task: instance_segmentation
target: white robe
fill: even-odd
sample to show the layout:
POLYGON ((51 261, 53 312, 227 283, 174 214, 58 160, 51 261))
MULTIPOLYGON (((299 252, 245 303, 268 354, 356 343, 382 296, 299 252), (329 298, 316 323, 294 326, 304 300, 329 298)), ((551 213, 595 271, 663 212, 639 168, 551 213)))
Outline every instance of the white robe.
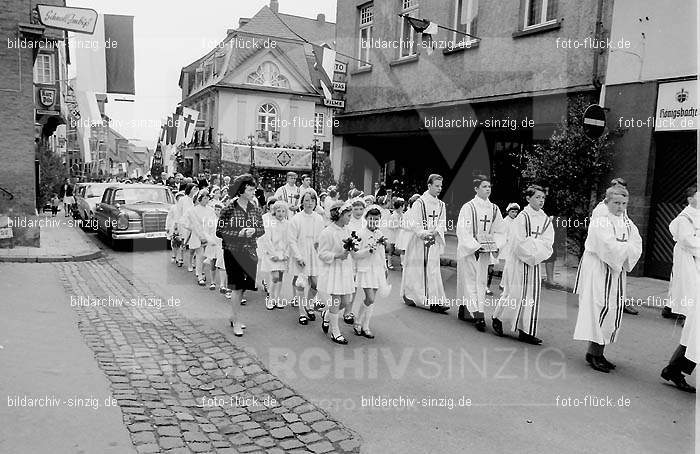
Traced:
POLYGON ((355 292, 355 284, 353 276, 353 262, 350 255, 344 259, 335 258, 344 252, 343 241, 349 237, 350 233, 346 227, 339 227, 336 223, 331 223, 321 232, 319 240, 319 257, 323 264, 320 275, 318 289, 322 292, 328 295, 348 295, 355 292))
POLYGON ((382 237, 386 238, 380 229, 376 229, 371 232, 367 227, 359 232, 360 243, 358 251, 354 257, 355 266, 357 270, 356 280, 358 289, 378 289, 387 286, 386 275, 387 265, 386 263, 385 246, 376 242, 382 237), (369 252, 371 247, 374 252, 369 252))
POLYGON ((289 221, 284 218, 281 222, 274 217, 269 217, 265 225, 265 234, 259 239, 261 252, 260 257, 261 266, 260 268, 262 272, 280 271, 287 271, 289 262, 289 242, 288 231, 289 221), (282 260, 272 261, 273 256, 282 260))
POLYGON ((216 230, 217 219, 215 211, 210 207, 197 204, 185 212, 185 222, 191 233, 187 244, 190 249, 196 249, 202 246, 202 239, 205 243, 210 239, 210 235, 213 227, 214 235, 216 230))
POLYGON ((404 215, 404 226, 410 232, 406 247, 405 262, 402 277, 401 293, 405 302, 427 309, 432 305, 448 305, 444 290, 440 267, 440 257, 445 248, 446 212, 445 204, 436 197, 432 196, 426 191, 404 215), (425 242, 417 234, 435 231, 435 244, 426 247, 425 242))
POLYGON ((669 225, 669 229, 676 243, 673 252, 673 264, 669 288, 669 293, 667 306, 675 313, 687 315, 691 307, 695 306, 695 300, 700 282, 700 211, 688 205, 669 225))
POLYGON ((274 195, 274 198, 285 202, 289 205, 289 208, 292 212, 297 211, 300 201, 300 190, 298 186, 285 184, 285 185, 277 189, 274 195))
POLYGON ((550 257, 553 251, 554 229, 551 220, 543 210, 534 210, 528 204, 512 223, 509 233, 509 240, 508 255, 506 262, 510 269, 504 284, 505 289, 499 300, 495 310, 493 316, 501 321, 505 330, 515 333, 520 330, 532 336, 536 335, 537 330, 541 291, 540 263, 550 257))
POLYGON ((609 214, 592 219, 589 225, 584 254, 579 265, 577 280, 577 292, 579 296, 578 316, 573 339, 583 340, 605 345, 615 342, 621 322, 626 294, 626 275, 636 264, 642 254, 642 241, 637 228, 632 221, 623 215, 615 216, 609 214))
POLYGON ((290 251, 289 270, 292 275, 305 277, 314 276, 318 276, 321 270, 321 263, 315 245, 319 240, 320 235, 325 226, 322 218, 317 212, 311 212, 311 214, 301 211, 293 216, 289 222, 288 231, 288 240, 290 251), (297 262, 297 259, 302 259, 305 263, 305 267, 300 267, 297 262))
POLYGON ((458 240, 457 255, 457 297, 466 302, 467 308, 471 313, 484 311, 489 265, 496 263, 496 253, 481 253, 476 258, 476 253, 488 234, 499 250, 506 244, 505 226, 502 216, 498 207, 489 201, 476 197, 472 200, 464 204, 460 211, 456 228, 456 232, 458 240))

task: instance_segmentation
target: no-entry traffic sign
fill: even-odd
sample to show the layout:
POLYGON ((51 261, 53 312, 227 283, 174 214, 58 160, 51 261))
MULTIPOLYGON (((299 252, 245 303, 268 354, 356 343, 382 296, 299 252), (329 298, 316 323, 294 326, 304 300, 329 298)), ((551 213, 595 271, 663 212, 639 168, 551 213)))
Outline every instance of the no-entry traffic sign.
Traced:
POLYGON ((584 133, 589 139, 593 140, 599 138, 603 133, 605 129, 606 117, 604 108, 596 104, 592 104, 585 110, 583 118, 583 127, 584 133))

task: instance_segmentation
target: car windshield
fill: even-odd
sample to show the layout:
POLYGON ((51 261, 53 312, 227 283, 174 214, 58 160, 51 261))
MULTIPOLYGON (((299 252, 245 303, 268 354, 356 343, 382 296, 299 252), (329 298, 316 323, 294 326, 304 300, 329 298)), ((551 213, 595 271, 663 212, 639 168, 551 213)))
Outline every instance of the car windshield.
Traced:
POLYGON ((97 197, 102 198, 104 192, 106 188, 106 186, 98 186, 90 185, 92 186, 87 186, 87 188, 83 188, 82 190, 84 195, 83 196, 87 198, 92 197, 97 197))
POLYGON ((121 204, 148 203, 172 203, 172 195, 166 188, 121 188, 116 190, 114 197, 114 202, 121 204))

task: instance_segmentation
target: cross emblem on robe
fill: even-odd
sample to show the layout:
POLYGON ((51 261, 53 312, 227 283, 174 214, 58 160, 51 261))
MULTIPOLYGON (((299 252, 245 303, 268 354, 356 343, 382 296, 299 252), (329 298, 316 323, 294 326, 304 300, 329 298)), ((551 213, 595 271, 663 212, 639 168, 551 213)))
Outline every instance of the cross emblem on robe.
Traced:
POLYGON ((535 237, 536 240, 540 235, 544 233, 543 231, 540 231, 540 226, 538 226, 536 231, 535 232, 531 232, 531 235, 535 237))
POLYGON ((483 219, 478 222, 484 223, 483 224, 483 230, 485 231, 487 230, 487 226, 491 221, 488 219, 486 214, 485 214, 483 219))
POLYGON ((438 213, 437 215, 434 209, 432 213, 432 214, 428 216, 431 220, 434 224, 435 223, 435 219, 438 218, 438 213))
POLYGON ((625 233, 623 231, 621 238, 616 238, 616 241, 619 242, 627 242, 628 240, 625 233))
POLYGON ((195 122, 191 115, 188 114, 187 117, 184 117, 183 120, 185 123, 185 136, 187 136, 188 132, 189 126, 195 122))

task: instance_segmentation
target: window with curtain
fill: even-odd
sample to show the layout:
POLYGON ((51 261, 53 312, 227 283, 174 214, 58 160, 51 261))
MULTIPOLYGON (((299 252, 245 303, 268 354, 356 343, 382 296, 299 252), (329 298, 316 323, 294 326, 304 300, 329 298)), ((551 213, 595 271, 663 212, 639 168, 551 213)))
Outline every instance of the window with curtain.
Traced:
POLYGON ((524 27, 529 28, 538 26, 553 22, 556 20, 556 16, 557 0, 526 0, 525 19, 524 27))

